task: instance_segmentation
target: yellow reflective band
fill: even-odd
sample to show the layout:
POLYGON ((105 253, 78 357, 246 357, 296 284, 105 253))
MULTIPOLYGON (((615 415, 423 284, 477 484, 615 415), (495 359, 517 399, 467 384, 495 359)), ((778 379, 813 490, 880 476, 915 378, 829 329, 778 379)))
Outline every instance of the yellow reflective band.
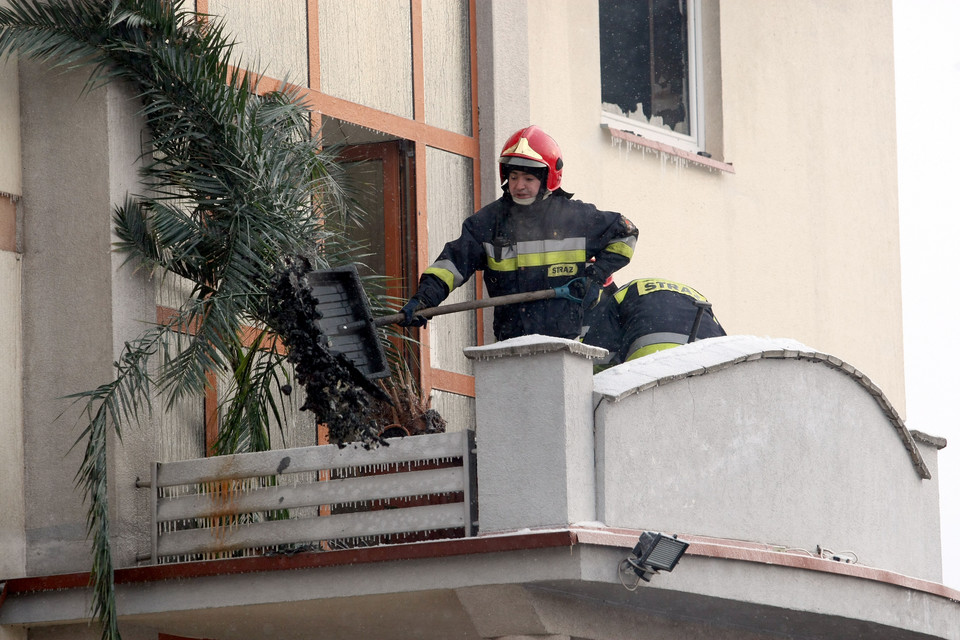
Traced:
POLYGON ((632 259, 634 248, 623 242, 614 242, 603 249, 606 251, 632 259))
POLYGON ((512 154, 521 155, 542 161, 543 157, 530 146, 526 138, 521 137, 517 144, 512 147, 505 150, 501 153, 501 156, 512 154))
POLYGON ((499 261, 488 255, 487 260, 487 266, 490 270, 497 271, 517 271, 517 258, 509 258, 499 261))
POLYGON ((707 299, 693 288, 681 283, 662 279, 638 279, 629 283, 618 291, 614 296, 617 303, 621 303, 631 288, 636 286, 638 296, 658 291, 673 291, 701 301, 707 301, 707 299))
POLYGON ((430 274, 442 280, 447 286, 449 291, 453 292, 455 277, 453 273, 445 269, 433 267, 425 269, 424 274, 430 274))
POLYGON ((487 255, 487 268, 496 271, 515 271, 520 268, 541 267, 550 267, 557 265, 565 267, 571 263, 584 263, 586 259, 586 251, 576 250, 522 254, 515 258, 507 258, 497 262, 493 257, 487 255))
POLYGON ((673 343, 654 343, 637 350, 630 354, 626 361, 630 361, 650 354, 656 352, 676 347, 681 345, 673 343))

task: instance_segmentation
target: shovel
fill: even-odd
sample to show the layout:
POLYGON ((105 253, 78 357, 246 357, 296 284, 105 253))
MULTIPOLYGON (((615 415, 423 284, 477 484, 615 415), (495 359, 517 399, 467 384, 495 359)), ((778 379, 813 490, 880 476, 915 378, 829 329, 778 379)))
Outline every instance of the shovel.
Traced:
MULTIPOLYGON (((327 339, 326 348, 345 354, 368 378, 380 378, 389 375, 389 367, 375 328, 397 323, 405 319, 403 312, 374 318, 372 314, 356 268, 351 265, 346 267, 310 272, 307 277, 311 292, 322 314, 319 324, 327 339)), ((565 298, 579 303, 581 299, 573 295, 568 288, 575 279, 565 285, 557 288, 499 296, 433 307, 416 312, 415 316, 424 318, 490 307, 556 298, 565 298)))

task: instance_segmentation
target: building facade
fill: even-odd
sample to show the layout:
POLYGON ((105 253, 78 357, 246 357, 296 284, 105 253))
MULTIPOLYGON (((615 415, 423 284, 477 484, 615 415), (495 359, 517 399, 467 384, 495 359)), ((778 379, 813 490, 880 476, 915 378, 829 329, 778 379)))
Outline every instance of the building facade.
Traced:
MULTIPOLYGON (((496 157, 509 134, 533 122, 551 134, 564 150, 564 188, 582 199, 628 216, 641 232, 635 256, 616 280, 656 276, 693 284, 711 300, 728 334, 790 337, 854 366, 882 393, 894 423, 905 416, 897 202, 892 8, 887 0, 816 2, 600 0, 196 0, 196 11, 222 16, 245 61, 261 70, 265 89, 289 82, 304 92, 326 144, 339 145, 371 218, 364 240, 378 249, 370 268, 395 279, 392 292, 403 298, 468 215, 500 194, 496 157)), ((84 507, 73 485, 82 452, 72 448, 78 415, 65 396, 107 381, 123 344, 175 303, 177 293, 131 271, 111 249, 111 206, 136 190, 142 135, 135 102, 125 86, 108 86, 82 96, 83 73, 57 73, 30 61, 11 59, 0 65, 0 382, 0 435, 11 445, 0 450, 0 578, 25 578, 85 571, 90 566, 84 507)), ((156 416, 109 448, 116 565, 135 568, 150 543, 142 522, 150 501, 130 486, 154 462, 203 457, 215 435, 215 394, 203 404, 156 416)), ((488 312, 437 317, 420 334, 420 384, 452 431, 475 430, 482 420, 474 361, 462 349, 493 342, 488 312)), ((688 520, 658 524, 639 520, 622 527, 669 526, 687 533, 779 543, 724 522, 725 530, 700 530, 688 520)), ((936 583, 940 578, 932 550, 919 573, 878 561, 876 566, 936 583)), ((484 295, 473 280, 450 296, 454 302, 484 295)), ((292 444, 316 445, 316 433, 309 424, 292 444)), ((933 517, 930 489, 920 489, 925 519, 933 517)), ((0 631, 18 640, 33 634, 14 624, 0 631)), ((924 544, 939 547, 937 523, 931 523, 924 544)), ((906 480, 937 489, 931 476, 906 480)))

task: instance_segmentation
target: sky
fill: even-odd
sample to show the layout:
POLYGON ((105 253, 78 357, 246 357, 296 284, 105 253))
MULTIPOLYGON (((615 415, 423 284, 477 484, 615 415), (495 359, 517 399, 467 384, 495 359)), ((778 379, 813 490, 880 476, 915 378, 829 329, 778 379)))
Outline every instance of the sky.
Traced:
POLYGON ((938 461, 941 510, 941 538, 945 585, 960 590, 960 478, 960 418, 954 408, 960 400, 960 332, 952 324, 960 315, 960 294, 955 285, 960 266, 960 209, 956 195, 960 178, 960 123, 956 116, 960 106, 960 0, 893 0, 897 115, 899 201, 906 388, 906 427, 947 439, 948 446, 940 452, 938 461))

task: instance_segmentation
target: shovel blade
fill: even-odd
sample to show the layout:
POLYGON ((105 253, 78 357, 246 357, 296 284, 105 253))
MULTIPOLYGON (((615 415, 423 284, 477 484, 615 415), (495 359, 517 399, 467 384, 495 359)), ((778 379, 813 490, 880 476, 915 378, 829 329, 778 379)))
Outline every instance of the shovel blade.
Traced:
POLYGON ((367 297, 362 287, 358 272, 353 265, 311 272, 307 276, 311 292, 322 315, 319 324, 327 342, 324 346, 328 350, 341 353, 351 360, 358 369, 370 379, 382 378, 391 374, 383 348, 378 337, 367 297))

